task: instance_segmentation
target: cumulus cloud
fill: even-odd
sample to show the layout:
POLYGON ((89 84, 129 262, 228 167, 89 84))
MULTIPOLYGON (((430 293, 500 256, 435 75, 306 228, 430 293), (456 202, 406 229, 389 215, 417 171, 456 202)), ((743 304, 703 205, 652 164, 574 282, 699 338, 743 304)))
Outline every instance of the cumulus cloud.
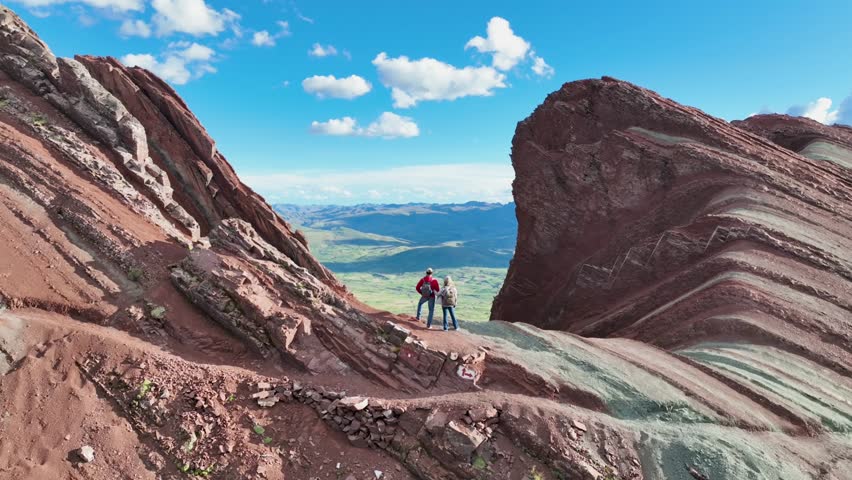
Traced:
POLYGON ((210 62, 214 60, 215 52, 208 47, 196 43, 178 42, 169 45, 169 50, 159 58, 151 54, 128 54, 121 57, 121 62, 128 66, 136 66, 144 68, 175 85, 183 85, 208 73, 214 73, 216 70, 210 62))
POLYGON ((119 31, 120 35, 127 37, 136 36, 144 38, 150 37, 152 32, 150 26, 145 22, 141 20, 134 20, 126 19, 121 25, 119 31))
POLYGON ((831 110, 833 102, 830 98, 822 97, 804 106, 794 106, 789 109, 787 113, 791 115, 807 117, 824 124, 833 124, 838 120, 840 111, 837 109, 831 110))
POLYGON ((329 45, 325 46, 325 47, 318 43, 314 43, 312 47, 307 53, 311 56, 320 57, 332 56, 337 55, 338 51, 333 45, 329 45))
POLYGON ((391 90, 394 106, 398 108, 407 108, 415 106, 418 102, 428 100, 452 100, 468 96, 491 96, 496 88, 506 88, 505 75, 490 67, 470 67, 458 68, 432 58, 412 60, 405 56, 390 58, 383 51, 372 62, 377 68, 382 83, 391 90))
POLYGON ((274 46, 276 43, 268 31, 264 30, 263 31, 255 32, 253 36, 252 43, 256 46, 274 46))
POLYGON ((109 9, 122 12, 129 11, 140 11, 144 9, 144 0, 12 0, 15 2, 30 8, 46 7, 59 4, 77 3, 87 5, 96 8, 105 9, 109 9))
POLYGON ((289 24, 287 21, 278 21, 277 23, 279 30, 277 33, 273 34, 266 30, 255 32, 252 39, 252 44, 256 46, 269 47, 275 46, 278 39, 291 35, 289 24))
POLYGON ((548 78, 553 76, 555 72, 553 68, 549 65, 548 65, 544 59, 533 54, 532 56, 533 62, 532 69, 535 74, 539 76, 548 78))
POLYGON ((374 121, 365 128, 359 127, 356 120, 351 117, 344 117, 340 119, 331 119, 325 122, 314 121, 311 125, 311 132, 315 134, 335 136, 349 136, 378 137, 386 139, 401 138, 409 138, 419 136, 420 132, 418 126, 411 118, 397 115, 391 112, 384 112, 374 121))
POLYGON ((331 119, 325 122, 313 121, 310 129, 311 133, 322 135, 339 136, 352 136, 356 134, 357 124, 356 120, 350 117, 344 117, 340 119, 331 119))
POLYGON ((174 33, 186 33, 194 36, 217 35, 228 27, 236 24, 240 20, 240 15, 233 11, 226 8, 221 11, 216 10, 208 5, 204 0, 152 0, 151 4, 155 12, 152 20, 158 34, 162 36, 174 33))
POLYGON ((501 163, 468 163, 380 168, 361 168, 349 170, 337 169, 333 171, 314 170, 291 173, 269 173, 254 175, 241 173, 241 178, 254 189, 271 201, 292 202, 298 203, 307 202, 339 203, 344 204, 381 201, 399 203, 436 201, 435 187, 446 184, 446 178, 465 178, 464 182, 456 182, 451 189, 440 190, 440 201, 447 202, 485 201, 508 202, 512 200, 511 187, 514 173, 509 162, 501 163))
POLYGON ((356 75, 352 75, 348 77, 339 79, 332 75, 324 76, 316 76, 316 75, 303 80, 302 85, 305 91, 315 95, 320 98, 335 98, 352 99, 364 95, 369 92, 372 88, 371 84, 361 77, 356 75))
POLYGON ((500 17, 492 17, 486 27, 487 37, 476 36, 467 42, 465 50, 472 48, 481 53, 491 54, 493 67, 502 71, 509 71, 528 59, 532 61, 531 70, 540 77, 551 77, 556 71, 541 57, 536 54, 532 47, 531 43, 518 35, 513 31, 508 20, 500 17))
POLYGON ((365 136, 373 137, 392 138, 407 138, 419 136, 420 131, 418 126, 411 118, 397 115, 391 112, 383 112, 379 118, 368 126, 364 132, 365 136))
POLYGON ((511 69, 526 57, 531 48, 530 43, 514 33, 508 21, 500 17, 494 17, 487 23, 487 37, 476 36, 467 42, 465 49, 473 48, 482 53, 488 53, 492 54, 494 68, 505 71, 511 69))

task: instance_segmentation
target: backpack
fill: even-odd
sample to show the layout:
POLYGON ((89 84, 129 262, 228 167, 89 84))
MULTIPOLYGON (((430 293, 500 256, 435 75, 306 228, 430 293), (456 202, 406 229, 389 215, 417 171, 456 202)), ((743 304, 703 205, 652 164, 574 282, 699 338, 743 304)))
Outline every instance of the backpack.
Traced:
POLYGON ((430 297, 433 293, 432 289, 431 280, 426 280, 425 277, 423 283, 420 288, 420 292, 423 297, 430 297))
POLYGON ((444 301, 443 305, 452 306, 456 306, 458 297, 458 293, 456 287, 452 287, 445 290, 444 301))

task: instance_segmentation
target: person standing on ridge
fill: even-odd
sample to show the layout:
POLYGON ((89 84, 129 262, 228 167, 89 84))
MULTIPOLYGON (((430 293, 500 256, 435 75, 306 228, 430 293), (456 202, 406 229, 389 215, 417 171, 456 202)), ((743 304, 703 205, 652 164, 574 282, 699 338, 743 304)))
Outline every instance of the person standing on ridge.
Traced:
POLYGON ((416 290, 421 296, 417 307, 416 318, 419 322, 421 315, 422 305, 428 302, 428 315, 427 328, 430 327, 433 319, 436 295, 440 291, 440 287, 438 281, 432 277, 433 270, 432 268, 428 268, 424 277, 420 279, 416 286, 416 290))
POLYGON ((447 314, 449 313, 452 319, 454 330, 459 330, 459 326, 454 311, 457 303, 458 295, 457 289, 451 277, 450 276, 446 276, 443 283, 443 287, 438 294, 440 298, 443 312, 443 330, 448 331, 447 314))

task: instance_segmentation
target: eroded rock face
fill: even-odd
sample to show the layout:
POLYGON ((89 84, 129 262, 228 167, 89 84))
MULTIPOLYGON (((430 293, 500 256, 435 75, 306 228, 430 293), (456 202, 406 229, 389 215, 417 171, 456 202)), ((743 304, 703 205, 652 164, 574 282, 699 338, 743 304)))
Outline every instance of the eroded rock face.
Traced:
POLYGON ((829 153, 840 159, 848 154, 849 131, 842 127, 825 127, 810 121, 755 117, 741 123, 777 142, 772 143, 745 130, 625 82, 607 78, 566 84, 518 126, 513 143, 514 189, 519 225, 518 247, 506 281, 493 306, 492 317, 588 334, 629 336, 668 347, 730 332, 732 321, 753 334, 806 346, 780 331, 798 324, 805 331, 821 330, 828 342, 817 342, 826 362, 846 357, 830 345, 847 343, 852 272, 849 170, 839 161, 815 160, 804 151, 820 142, 830 142, 829 153), (773 327, 755 317, 757 311, 772 318, 773 327))
POLYGON ((113 58, 78 56, 77 60, 84 64, 95 78, 126 105, 130 112, 147 126, 152 156, 158 166, 168 173, 170 180, 181 192, 181 203, 199 219, 204 235, 226 218, 241 218, 250 223, 263 238, 334 289, 342 292, 342 287, 334 278, 309 252, 304 237, 294 232, 288 224, 279 217, 265 201, 241 182, 198 120, 172 88, 160 79, 143 69, 126 67, 113 58))
POLYGON ((811 159, 831 162, 852 170, 852 127, 841 125, 827 126, 808 118, 771 114, 769 115, 755 115, 744 120, 731 122, 733 125, 761 136, 787 149, 791 150, 811 159))

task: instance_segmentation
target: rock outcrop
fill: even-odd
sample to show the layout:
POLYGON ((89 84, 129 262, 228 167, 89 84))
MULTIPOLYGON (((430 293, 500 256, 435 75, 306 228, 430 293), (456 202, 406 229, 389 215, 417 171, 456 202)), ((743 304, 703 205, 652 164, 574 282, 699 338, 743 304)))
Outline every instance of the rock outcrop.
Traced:
POLYGON ((519 228, 517 252, 503 288, 494 305, 491 317, 594 335, 628 335, 662 345, 672 345, 728 329, 712 312, 724 308, 730 317, 741 301, 743 310, 763 310, 781 324, 806 326, 835 338, 830 344, 848 343, 849 281, 852 277, 849 203, 852 198, 848 169, 839 164, 848 152, 848 131, 841 127, 826 127, 803 121, 789 135, 756 117, 744 122, 778 143, 771 143, 738 127, 624 82, 607 79, 566 84, 518 126, 513 143, 513 162, 517 175, 514 186, 519 228), (837 160, 833 162, 789 151, 787 140, 837 160), (754 297, 775 292, 771 303, 754 297))
MULTIPOLYGON (((771 424, 794 435, 849 435, 843 420, 847 405, 825 389, 852 387, 852 197, 852 130, 843 126, 825 126, 811 120, 763 114, 732 124, 625 82, 606 78, 567 83, 518 125, 512 148, 519 233, 515 258, 492 310, 492 318, 606 339, 584 340, 650 372, 726 416, 751 403, 783 421, 771 424), (816 410, 794 399, 800 396, 820 402, 816 410), (732 387, 737 395, 715 395, 732 387)), ((555 343, 577 363, 606 369, 613 361, 587 354, 578 355, 577 344, 563 345, 567 337, 555 343)), ((604 398, 605 410, 614 414, 620 407, 604 398)), ((754 416, 735 421, 742 426, 758 418, 754 416)), ((742 478, 729 471, 719 478, 742 478)), ((648 393, 649 385, 636 387, 648 393)))

